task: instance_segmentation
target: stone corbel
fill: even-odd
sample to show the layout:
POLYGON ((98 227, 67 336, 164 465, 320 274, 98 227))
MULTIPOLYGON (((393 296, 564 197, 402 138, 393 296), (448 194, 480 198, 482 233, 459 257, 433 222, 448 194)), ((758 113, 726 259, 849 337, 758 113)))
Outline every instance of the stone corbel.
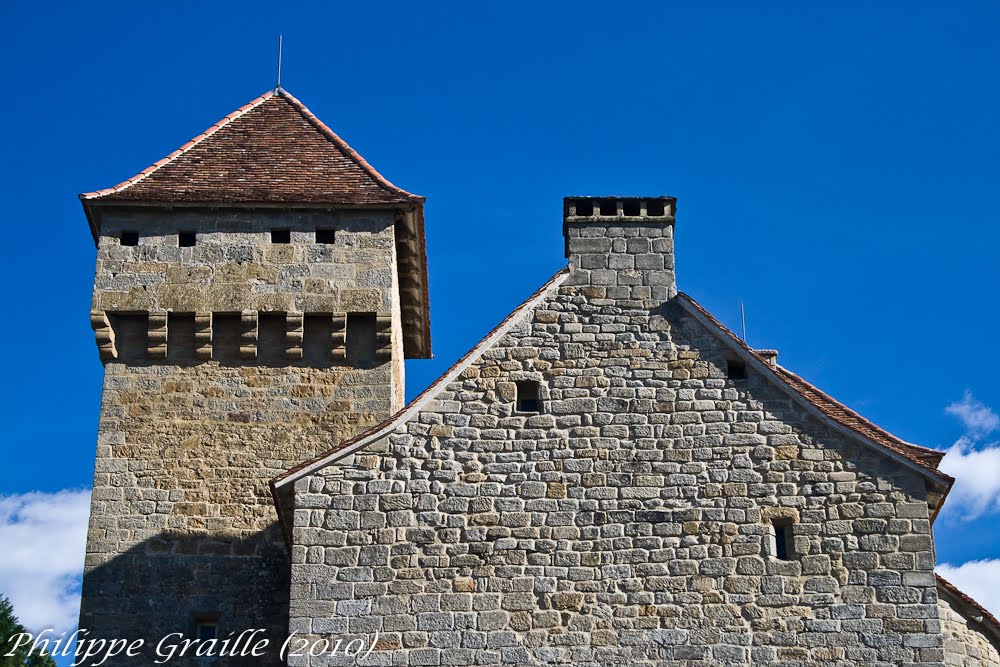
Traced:
POLYGON ((246 360, 253 360, 257 358, 258 352, 257 346, 258 340, 258 315, 257 311, 242 311, 240 325, 240 358, 246 360))
POLYGON ((100 358, 102 362, 112 361, 117 358, 117 352, 115 344, 115 335, 106 312, 102 310, 92 310, 90 316, 92 329, 94 330, 100 358))
POLYGON ((301 360, 303 357, 302 343, 303 339, 303 314, 299 313, 286 313, 286 336, 285 340, 286 348, 286 357, 290 360, 301 360))
POLYGON ((149 312, 147 320, 147 358, 152 359, 165 359, 167 355, 167 345, 168 331, 167 327, 168 317, 167 312, 149 312))
POLYGON ((381 362, 391 361, 392 355, 392 319, 390 315, 378 315, 376 318, 376 348, 375 355, 376 361, 381 362))
POLYGON ((346 360, 346 336, 347 318, 346 313, 334 313, 332 317, 331 348, 331 353, 332 357, 335 362, 342 362, 346 360))
POLYGON ((194 336, 195 340, 195 352, 197 360, 206 361, 212 358, 212 313, 199 312, 195 314, 194 336))

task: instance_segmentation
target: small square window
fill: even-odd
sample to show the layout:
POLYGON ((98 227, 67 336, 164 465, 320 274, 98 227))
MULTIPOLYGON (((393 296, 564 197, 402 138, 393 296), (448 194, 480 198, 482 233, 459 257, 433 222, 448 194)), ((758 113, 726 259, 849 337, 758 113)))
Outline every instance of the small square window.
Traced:
POLYGON ((331 244, 335 243, 335 229, 317 229, 315 233, 315 242, 318 244, 331 244))
POLYGON ((194 231, 183 231, 178 233, 178 243, 179 247, 192 247, 196 245, 197 235, 194 231))
POLYGON ((277 244, 290 244, 290 230, 276 230, 271 230, 271 242, 277 244))
POLYGON ((138 232, 130 231, 123 231, 120 235, 120 244, 123 246, 138 246, 139 242, 139 236, 138 232))
POLYGON ((732 380, 743 380, 747 378, 747 372, 746 365, 744 362, 737 360, 727 360, 727 377, 732 380))
POLYGON ((536 381, 516 381, 517 394, 516 402, 517 412, 534 412, 536 413, 540 411, 539 391, 539 383, 536 381))

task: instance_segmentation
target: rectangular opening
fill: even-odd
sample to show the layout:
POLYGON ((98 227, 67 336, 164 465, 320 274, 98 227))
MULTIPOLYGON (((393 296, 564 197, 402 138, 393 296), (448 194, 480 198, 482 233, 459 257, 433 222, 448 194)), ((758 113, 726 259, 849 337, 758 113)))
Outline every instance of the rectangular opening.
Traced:
POLYGON ((271 231, 271 242, 277 244, 286 244, 290 243, 290 230, 284 229, 276 229, 271 231))
POLYGON ((539 390, 539 382, 531 380, 516 381, 516 408, 518 412, 523 412, 536 413, 540 411, 539 390))
POLYGON ((727 377, 732 380, 743 380, 747 378, 747 370, 746 365, 743 361, 730 359, 726 361, 726 367, 727 377))
POLYGON ((201 641, 208 642, 206 641, 217 639, 218 635, 218 624, 214 621, 199 621, 196 625, 196 638, 201 641))
POLYGON ((120 235, 120 244, 123 246, 137 246, 139 243, 139 236, 138 232, 132 231, 123 231, 120 235))
POLYGON ((303 359, 314 364, 329 364, 332 359, 332 331, 333 323, 331 314, 306 314, 303 319, 303 340, 302 344, 303 354, 303 359))
POLYGON ((241 317, 239 313, 213 313, 212 320, 212 358, 225 363, 234 363, 240 361, 240 327, 241 317))
POLYGON ((318 244, 331 244, 335 243, 335 229, 324 228, 322 229, 316 229, 315 234, 315 242, 318 244))
POLYGON ((638 200, 625 200, 623 203, 623 214, 626 216, 641 216, 641 202, 638 200))
POLYGON ((179 313, 169 312, 168 316, 167 347, 167 360, 182 362, 192 361, 196 360, 195 347, 195 313, 179 313))
POLYGON ((258 360, 264 363, 280 363, 285 359, 286 338, 286 313, 261 312, 258 316, 258 360))
POLYGON ((773 546, 772 555, 779 560, 790 560, 793 553, 793 523, 787 519, 777 519, 772 522, 773 538, 774 541, 773 546))
POLYGON ((585 199, 576 200, 576 215, 589 217, 594 215, 594 209, 593 200, 585 199))
POLYGON ((651 200, 647 202, 647 216, 661 216, 665 215, 665 208, 663 200, 651 200))
POLYGON ((349 362, 354 366, 368 364, 375 362, 375 355, 377 347, 376 334, 376 313, 348 313, 346 325, 346 355, 349 362))
POLYGON ((115 335, 115 344, 118 355, 118 360, 126 362, 135 361, 141 361, 147 359, 148 333, 148 314, 144 313, 136 314, 122 314, 109 314, 109 320, 115 335))
POLYGON ((197 239, 197 234, 193 231, 181 231, 178 235, 178 243, 179 247, 192 247, 196 245, 197 239))
POLYGON ((617 200, 610 199, 608 200, 601 200, 599 203, 600 216, 617 216, 617 200))

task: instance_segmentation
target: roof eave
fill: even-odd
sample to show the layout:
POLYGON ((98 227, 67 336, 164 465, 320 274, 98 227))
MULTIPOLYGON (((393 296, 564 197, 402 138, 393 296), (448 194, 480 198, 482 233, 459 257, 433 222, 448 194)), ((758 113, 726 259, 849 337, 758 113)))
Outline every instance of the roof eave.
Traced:
POLYGON ((691 315, 741 358, 740 359, 780 388, 808 412, 822 423, 836 431, 857 440, 915 472, 939 489, 943 498, 954 482, 953 478, 937 470, 921 465, 850 427, 837 421, 824 413, 815 405, 781 378, 769 364, 762 360, 747 346, 736 338, 726 329, 704 315, 691 298, 685 294, 679 292, 677 301, 687 314, 691 315))

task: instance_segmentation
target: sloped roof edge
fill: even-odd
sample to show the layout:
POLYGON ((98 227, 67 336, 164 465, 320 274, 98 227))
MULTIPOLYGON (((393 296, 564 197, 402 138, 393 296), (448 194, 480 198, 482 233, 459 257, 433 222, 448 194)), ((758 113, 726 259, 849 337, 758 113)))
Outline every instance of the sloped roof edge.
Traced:
POLYGON ((383 422, 364 432, 337 445, 330 449, 287 470, 270 481, 273 497, 277 500, 277 491, 303 477, 359 450, 376 440, 388 434, 415 414, 434 398, 440 390, 454 380, 485 351, 504 335, 547 296, 561 285, 569 274, 567 266, 558 272, 530 297, 520 305, 442 375, 406 406, 383 422))
POLYGON ((929 462, 941 459, 927 455, 935 451, 908 443, 889 433, 781 366, 773 367, 736 335, 687 294, 678 292, 678 302, 686 311, 711 330, 760 373, 774 381, 815 416, 838 431, 851 435, 865 444, 899 462, 940 486, 946 494, 955 480, 937 469, 929 462))
POLYGON ((138 183, 198 145, 235 120, 243 116, 274 96, 281 96, 288 100, 301 114, 333 143, 370 175, 382 187, 407 199, 420 203, 426 198, 408 192, 394 185, 383 176, 341 138, 319 119, 301 102, 291 94, 279 87, 265 93, 226 116, 167 156, 156 162, 132 177, 112 187, 80 194, 79 198, 85 202, 97 200, 126 189, 138 183))
POLYGON ((965 608, 958 611, 964 615, 971 611, 976 616, 981 617, 981 621, 974 617, 969 619, 981 624, 990 630, 995 640, 1000 640, 1000 621, 990 612, 979 603, 959 589, 952 583, 935 573, 936 580, 938 585, 939 592, 943 591, 954 599, 958 604, 965 608))

